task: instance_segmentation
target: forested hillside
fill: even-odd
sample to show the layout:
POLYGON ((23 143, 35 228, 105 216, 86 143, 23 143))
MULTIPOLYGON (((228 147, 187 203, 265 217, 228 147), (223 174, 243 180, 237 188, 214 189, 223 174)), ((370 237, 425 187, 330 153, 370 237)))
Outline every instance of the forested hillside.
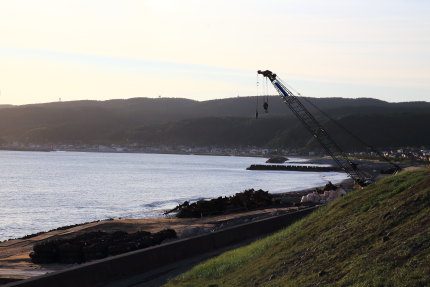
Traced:
MULTIPOLYGON (((151 145, 193 145, 242 146, 249 145, 275 147, 313 148, 317 146, 310 134, 305 130, 278 96, 271 96, 269 100, 269 113, 263 113, 261 98, 258 103, 259 119, 254 118, 258 100, 254 97, 229 98, 219 100, 201 101, 173 98, 136 98, 125 100, 61 102, 20 106, 3 106, 0 110, 0 142, 6 143, 14 141, 29 143, 116 143, 135 142, 151 145)), ((359 150, 363 148, 310 105, 308 100, 369 143, 378 147, 417 146, 430 146, 430 131, 427 124, 430 120, 430 103, 422 102, 389 103, 373 99, 317 98, 307 98, 303 102, 341 144, 346 149, 359 150)))

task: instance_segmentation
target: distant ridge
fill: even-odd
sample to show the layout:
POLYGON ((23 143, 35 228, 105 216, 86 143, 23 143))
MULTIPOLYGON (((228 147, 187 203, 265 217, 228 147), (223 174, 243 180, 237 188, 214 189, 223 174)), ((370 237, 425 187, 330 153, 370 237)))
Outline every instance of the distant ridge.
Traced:
MULTIPOLYGON (((134 142, 151 145, 217 145, 230 146, 247 145, 300 148, 311 149, 317 147, 312 138, 303 128, 287 107, 278 96, 270 96, 269 101, 269 113, 265 114, 259 106, 259 118, 255 119, 257 97, 242 97, 203 101, 197 101, 179 98, 134 98, 122 100, 58 102, 17 106, 1 106, 0 119, 0 143, 16 141, 31 143, 115 143, 134 142)), ((407 145, 412 146, 430 146, 430 132, 427 124, 430 120, 430 102, 413 102, 391 103, 369 98, 350 99, 344 98, 306 98, 311 102, 366 139, 370 143, 379 147, 387 147, 407 145)), ((325 124, 347 149, 360 149, 354 142, 347 139, 330 123, 312 107, 308 106, 312 113, 325 124)), ((259 99, 260 107, 263 99, 259 99)))

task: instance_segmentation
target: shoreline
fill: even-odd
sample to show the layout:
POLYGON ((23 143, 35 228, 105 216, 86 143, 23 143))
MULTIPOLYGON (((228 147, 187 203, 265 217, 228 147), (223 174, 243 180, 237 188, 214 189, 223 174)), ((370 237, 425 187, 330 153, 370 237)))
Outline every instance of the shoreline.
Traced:
MULTIPOLYGON (((310 207, 307 205, 294 205, 290 206, 276 206, 241 212, 211 216, 200 218, 172 218, 115 219, 103 220, 63 227, 50 231, 19 239, 13 239, 0 242, 0 279, 14 279, 19 280, 41 275, 42 274, 67 269, 77 264, 45 264, 41 265, 32 263, 29 256, 34 244, 46 240, 71 237, 88 232, 97 231, 111 232, 120 231, 131 233, 142 231, 157 232, 168 228, 173 229, 178 233, 178 239, 187 238, 224 229, 225 228, 296 211, 310 207)), ((290 202, 300 202, 301 196, 305 195, 322 186, 283 193, 271 194, 290 202)), ((346 185, 352 186, 348 179, 336 184, 345 188, 346 185)))
MULTIPOLYGON (((269 158, 274 155, 264 154, 242 153, 236 154, 238 153, 218 152, 192 152, 170 151, 172 152, 166 151, 161 152, 139 151, 111 151, 89 150, 62 150, 40 149, 32 149, 18 148, 14 149, 10 148, 0 148, 0 151, 9 151, 32 152, 73 152, 92 153, 96 153, 119 154, 152 154, 169 155, 173 154, 178 155, 196 155, 219 156, 229 156, 246 157, 269 158)), ((303 158, 308 156, 302 155, 304 156, 296 155, 295 157, 303 158)))
MULTIPOLYGON (((201 218, 180 218, 172 217, 129 219, 131 218, 106 219, 60 227, 50 231, 27 235, 17 239, 11 239, 0 242, 0 285, 3 280, 14 279, 19 280, 41 275, 45 273, 62 270, 75 266, 77 264, 35 264, 31 262, 29 255, 32 250, 34 245, 40 242, 51 239, 73 237, 88 232, 99 231, 111 233, 117 231, 123 231, 129 233, 133 233, 139 231, 147 231, 153 233, 166 229, 174 229, 178 235, 178 239, 182 239, 205 234, 242 224, 285 214, 310 207, 306 204, 298 205, 302 196, 321 188, 325 186, 315 186, 308 188, 279 193, 271 193, 271 195, 281 199, 289 204, 278 206, 271 206, 254 210, 209 216, 201 218)), ((348 191, 352 190, 353 186, 352 180, 348 178, 334 183, 348 191)), ((328 158, 304 158, 306 162, 315 163, 328 162, 328 158)), ((314 204, 318 206, 323 204, 314 204)))
MULTIPOLYGON (((49 230, 43 230, 28 234, 18 237, 2 240, 0 240, 0 244, 15 240, 26 240, 41 235, 52 232, 65 230, 77 227, 100 222, 112 221, 119 220, 157 220, 177 218, 173 215, 167 215, 163 213, 170 209, 162 210, 160 208, 160 213, 158 216, 138 217, 139 218, 131 217, 111 217, 103 218, 85 222, 73 223, 56 227, 49 230)), ((282 198, 290 200, 296 203, 300 202, 301 196, 317 189, 321 189, 325 185, 316 186, 307 188, 277 193, 278 192, 272 193, 269 190, 269 193, 276 198, 282 198)), ((348 187, 353 185, 347 183, 352 179, 348 178, 338 182, 334 182, 334 184, 340 186, 347 184, 348 187)), ((211 199, 219 196, 212 196, 214 197, 204 199, 211 199)), ((190 203, 195 202, 191 200, 190 203)), ((238 212, 239 215, 242 212, 238 212)), ((343 188, 346 190, 348 188, 343 188)))
MULTIPOLYGON (((288 204, 277 206, 270 206, 258 209, 210 216, 199 218, 178 218, 170 216, 134 219, 129 218, 105 219, 59 227, 54 230, 27 235, 17 239, 11 239, 0 242, 0 285, 8 280, 20 280, 42 275, 51 272, 64 270, 79 265, 75 264, 36 264, 31 262, 29 255, 35 244, 47 240, 74 237, 84 233, 100 231, 110 233, 121 231, 129 233, 144 231, 155 233, 165 229, 173 229, 177 234, 179 240, 223 230, 232 227, 297 211, 313 206, 323 206, 323 203, 298 204, 302 196, 312 192, 325 186, 313 186, 313 187, 278 193, 269 193, 288 204)), ((379 164, 362 161, 361 166, 367 171, 378 175, 377 180, 389 175, 379 174, 379 164)), ((315 164, 331 164, 333 159, 320 157, 310 158, 301 157, 306 163, 315 164)), ((348 192, 354 189, 354 182, 348 178, 339 182, 333 181, 335 185, 340 186, 348 192)))
MULTIPOLYGON (((117 220, 145 220, 170 219, 174 217, 174 215, 165 215, 164 212, 170 209, 163 210, 159 209, 160 212, 158 216, 138 217, 128 217, 124 216, 100 218, 90 221, 74 223, 63 225, 47 230, 36 231, 36 232, 23 235, 23 236, 1 240, 0 239, 0 244, 14 240, 24 240, 51 232, 64 230, 89 224, 100 222, 110 221, 117 220)), ((295 190, 282 192, 277 192, 271 193, 269 190, 269 194, 277 198, 287 198, 295 202, 300 202, 300 199, 297 201, 297 197, 303 195, 302 193, 310 192, 321 188, 325 186, 323 185, 317 186, 295 190)), ((343 185, 351 179, 347 178, 339 182, 333 182, 334 184, 339 186, 343 185)), ((212 196, 214 197, 204 199, 211 199, 219 196, 212 196)), ((192 199, 190 203, 194 202, 192 199)))

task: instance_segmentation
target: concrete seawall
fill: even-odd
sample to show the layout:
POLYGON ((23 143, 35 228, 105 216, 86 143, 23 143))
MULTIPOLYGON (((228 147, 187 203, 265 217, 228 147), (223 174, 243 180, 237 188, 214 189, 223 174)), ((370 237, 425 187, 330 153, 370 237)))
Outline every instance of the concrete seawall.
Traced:
POLYGON ((212 251, 247 240, 251 238, 257 238, 276 231, 285 227, 304 217, 314 211, 317 207, 313 207, 295 212, 248 223, 224 229, 219 231, 190 238, 174 241, 164 244, 84 264, 65 270, 5 285, 6 286, 18 286, 27 287, 42 286, 46 287, 51 286, 102 286, 114 281, 148 272, 157 268, 188 258, 194 257, 206 252, 212 251))

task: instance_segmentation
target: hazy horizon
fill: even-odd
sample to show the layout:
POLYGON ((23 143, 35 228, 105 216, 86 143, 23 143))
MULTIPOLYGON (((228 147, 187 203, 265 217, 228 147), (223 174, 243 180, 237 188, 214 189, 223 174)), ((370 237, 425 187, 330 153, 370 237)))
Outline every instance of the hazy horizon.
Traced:
MULTIPOLYGON (((229 97, 223 98, 203 99, 201 100, 188 98, 178 97, 143 97, 145 96, 140 97, 120 98, 104 99, 100 100, 94 99, 95 100, 89 99, 81 99, 65 101, 61 100, 62 101, 41 102, 21 104, 4 104, 0 103, 0 106, 14 106, 16 107, 30 105, 48 104, 55 103, 63 103, 83 101, 93 101, 98 102, 113 101, 122 100, 127 101, 125 100, 140 99, 178 99, 189 100, 199 102, 212 101, 242 98, 257 97, 254 95, 251 96, 229 97)), ((420 100, 414 101, 407 101, 409 100, 394 102, 386 101, 375 98, 370 98, 366 97, 358 98, 334 97, 317 97, 323 99, 335 98, 352 99, 350 100, 359 99, 369 99, 378 100, 389 103, 398 103, 419 102, 423 102, 430 103, 430 101, 424 101, 420 100)), ((277 97, 279 96, 274 94, 268 96, 277 97)), ((310 98, 317 98, 315 97, 307 97, 310 98)), ((258 96, 262 98, 264 96, 258 96)))

